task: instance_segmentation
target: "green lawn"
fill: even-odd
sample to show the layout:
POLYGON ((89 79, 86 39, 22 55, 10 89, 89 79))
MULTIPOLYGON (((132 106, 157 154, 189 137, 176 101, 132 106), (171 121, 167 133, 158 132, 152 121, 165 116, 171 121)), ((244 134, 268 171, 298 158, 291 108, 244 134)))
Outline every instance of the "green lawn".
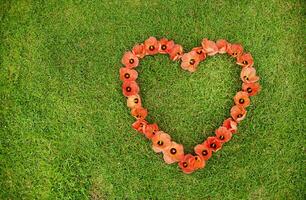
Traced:
MULTIPOLYGON (((305 2, 292 0, 246 1, 230 1, 222 0, 206 1, 118 0, 66 1, 2 0, 0 4, 0 99, 0 199, 196 199, 306 199, 305 151, 306 111, 305 93, 306 89, 305 46, 305 2), (151 35, 158 38, 167 37, 183 45, 186 51, 198 45, 205 36, 213 40, 224 38, 231 42, 241 42, 246 50, 252 53, 262 86, 262 92, 252 99, 246 119, 240 124, 238 134, 218 152, 214 155, 205 168, 190 175, 183 174, 176 164, 166 166, 161 156, 154 153, 148 140, 131 128, 134 119, 130 115, 120 88, 119 71, 123 52, 131 49, 135 43, 142 42, 151 35)), ((225 55, 214 56, 201 63, 197 72, 192 74, 182 70, 178 63, 170 61, 164 54, 144 59, 138 68, 143 104, 149 111, 148 121, 158 123, 161 129, 167 132, 179 143, 183 143, 187 152, 192 152, 193 147, 209 136, 229 115, 230 108, 233 104, 232 98, 241 85, 239 77, 240 67, 235 64, 233 59, 225 55)))

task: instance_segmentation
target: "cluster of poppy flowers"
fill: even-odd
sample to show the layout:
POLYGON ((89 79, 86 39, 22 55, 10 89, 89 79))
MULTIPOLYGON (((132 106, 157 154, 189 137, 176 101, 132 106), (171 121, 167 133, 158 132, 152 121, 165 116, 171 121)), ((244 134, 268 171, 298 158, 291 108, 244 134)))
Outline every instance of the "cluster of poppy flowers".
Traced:
POLYGON ((120 68, 120 78, 123 82, 122 87, 122 91, 127 100, 127 105, 131 110, 131 115, 137 119, 132 125, 134 129, 141 133, 147 138, 152 141, 152 147, 155 152, 159 153, 163 153, 163 159, 168 164, 177 162, 183 172, 189 174, 198 169, 204 168, 206 161, 210 159, 213 153, 221 149, 223 144, 229 141, 236 132, 238 123, 244 119, 247 113, 246 109, 250 104, 250 97, 255 95, 260 91, 260 86, 257 82, 259 79, 253 66, 254 62, 250 53, 245 53, 241 44, 232 44, 223 39, 217 40, 216 42, 203 38, 201 46, 193 48, 190 52, 184 53, 181 45, 175 44, 173 40, 169 40, 165 38, 158 40, 154 37, 149 37, 144 43, 135 45, 132 50, 124 53, 122 60, 124 67, 120 68), (215 132, 215 136, 209 137, 201 144, 196 145, 194 149, 195 155, 189 154, 185 154, 183 145, 172 141, 170 135, 160 130, 156 123, 151 124, 145 120, 148 113, 147 109, 142 107, 141 98, 139 94, 140 90, 136 81, 138 74, 134 68, 138 67, 140 59, 148 55, 153 55, 158 54, 168 54, 172 61, 181 60, 181 68, 192 72, 196 71, 197 67, 201 61, 205 60, 208 56, 212 56, 218 53, 223 54, 227 53, 232 57, 236 59, 236 63, 243 68, 240 75, 242 82, 242 90, 236 93, 234 100, 235 105, 231 108, 230 113, 231 117, 225 120, 221 126, 215 132))

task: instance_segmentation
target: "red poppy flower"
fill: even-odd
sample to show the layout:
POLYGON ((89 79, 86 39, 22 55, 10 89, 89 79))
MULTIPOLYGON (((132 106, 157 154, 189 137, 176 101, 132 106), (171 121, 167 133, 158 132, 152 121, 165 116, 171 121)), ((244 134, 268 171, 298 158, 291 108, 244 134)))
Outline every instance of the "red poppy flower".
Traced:
POLYGON ((185 155, 183 159, 178 163, 179 167, 181 168, 183 172, 187 174, 191 174, 195 169, 193 163, 194 165, 194 156, 190 154, 186 154, 188 155, 185 155))
POLYGON ((203 49, 202 47, 196 47, 191 50, 194 51, 198 54, 199 58, 200 62, 201 61, 205 60, 206 56, 206 54, 203 49))
POLYGON ((133 129, 134 129, 139 132, 144 133, 144 130, 145 126, 149 123, 145 120, 143 119, 139 119, 132 124, 133 129))
POLYGON ((156 153, 163 152, 167 147, 171 145, 171 138, 169 134, 168 136, 168 134, 161 131, 159 131, 152 137, 151 141, 152 139, 152 148, 156 153))
POLYGON ((245 118, 247 111, 243 107, 235 105, 235 106, 232 107, 230 113, 231 111, 231 115, 234 120, 238 123, 245 118))
POLYGON ((172 40, 169 41, 168 39, 164 38, 162 38, 159 42, 159 53, 163 54, 167 54, 167 53, 171 52, 171 51, 174 46, 174 41, 172 40))
POLYGON ((241 66, 244 67, 252 67, 254 63, 252 55, 249 53, 245 53, 237 57, 237 61, 236 63, 241 66))
POLYGON ((145 119, 148 113, 147 109, 146 109, 142 107, 134 107, 131 111, 131 115, 137 119, 145 119))
POLYGON ((127 97, 127 106, 132 109, 136 107, 141 107, 142 103, 141 105, 141 99, 139 95, 137 94, 138 95, 134 95, 127 97))
POLYGON ((163 151, 164 155, 163 157, 165 162, 168 164, 172 164, 172 163, 181 161, 184 157, 184 152, 183 145, 179 144, 178 144, 175 142, 171 142, 171 145, 170 145, 163 151))
POLYGON ((183 53, 183 47, 181 45, 175 44, 171 50, 169 52, 170 59, 174 61, 178 60, 182 57, 183 53))
POLYGON ((222 126, 226 128, 232 133, 236 133, 237 129, 237 122, 236 122, 231 118, 229 118, 224 121, 222 126))
POLYGON ((128 68, 133 68, 138 66, 139 65, 139 61, 138 57, 131 52, 129 51, 130 52, 125 52, 122 58, 122 62, 124 66, 125 65, 128 68))
POLYGON ((146 54, 145 48, 144 44, 137 44, 133 47, 132 52, 132 53, 138 57, 139 58, 143 58, 146 54))
POLYGON ((257 94, 261 89, 261 88, 259 83, 243 83, 242 86, 242 90, 248 93, 249 96, 253 96, 257 94))
POLYGON ((196 70, 198 65, 200 61, 198 54, 194 51, 190 51, 192 52, 186 53, 182 56, 182 61, 181 65, 182 69, 187 70, 191 72, 197 71, 196 70))
POLYGON ((213 136, 215 137, 208 137, 207 140, 205 140, 203 144, 208 148, 209 148, 213 151, 215 152, 221 149, 222 148, 222 144, 217 137, 213 136))
POLYGON ((121 67, 119 71, 120 73, 120 79, 123 81, 135 81, 137 79, 138 75, 137 71, 133 69, 125 68, 127 67, 122 67, 122 69, 121 67))
POLYGON ((146 40, 145 40, 144 44, 146 53, 148 55, 154 55, 158 53, 159 48, 159 44, 158 40, 154 37, 150 37, 146 40))
POLYGON ((202 41, 202 45, 203 49, 207 55, 212 56, 218 53, 218 48, 215 42, 207 39, 208 38, 204 38, 202 41))
POLYGON ((241 55, 242 55, 243 51, 243 47, 239 44, 228 44, 227 49, 227 53, 233 57, 235 57, 235 58, 241 55))
POLYGON ((124 83, 123 81, 122 88, 122 89, 124 96, 128 97, 129 96, 135 95, 139 93, 139 88, 138 84, 134 81, 125 81, 124 83))
POLYGON ((218 48, 218 53, 222 54, 226 53, 227 48, 228 44, 228 42, 226 40, 222 39, 216 41, 216 45, 218 48))
POLYGON ((243 91, 239 91, 239 93, 238 91, 234 97, 234 101, 236 105, 244 107, 248 107, 250 105, 250 101, 248 93, 243 91))
POLYGON ((252 67, 244 67, 241 72, 240 76, 243 82, 248 83, 253 83, 258 81, 259 79, 259 78, 256 74, 256 69, 252 67))
POLYGON ((151 139, 159 130, 159 128, 157 124, 155 123, 153 124, 149 124, 145 126, 144 131, 145 136, 149 139, 151 139))
POLYGON ((227 142, 231 139, 232 135, 232 133, 226 128, 221 126, 221 127, 218 128, 215 132, 215 133, 217 137, 221 142, 222 143, 227 142))
POLYGON ((200 156, 205 160, 209 160, 212 155, 212 150, 210 148, 206 147, 207 146, 203 144, 199 144, 195 146, 194 150, 196 154, 200 156))

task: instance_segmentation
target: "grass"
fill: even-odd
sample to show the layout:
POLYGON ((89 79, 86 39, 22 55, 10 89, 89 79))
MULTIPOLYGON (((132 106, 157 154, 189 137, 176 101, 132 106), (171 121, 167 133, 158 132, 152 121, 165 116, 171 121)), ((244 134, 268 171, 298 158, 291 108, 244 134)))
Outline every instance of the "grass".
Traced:
MULTIPOLYGON (((2 1, 0 5, 1 28, 0 55, 0 101, 0 199, 196 199, 305 199, 305 136, 305 48, 304 44, 305 28, 305 3, 298 1, 273 0, 269 1, 195 1, 144 1, 140 0, 120 1, 41 1, 21 0, 17 1, 2 1), (125 104, 118 75, 122 53, 151 36, 170 38, 183 45, 186 51, 200 44, 201 39, 205 37, 212 39, 225 38, 231 42, 239 42, 253 55, 262 87, 261 94, 253 98, 247 117, 239 127, 239 133, 207 163, 206 168, 191 175, 182 174, 176 165, 166 165, 160 156, 152 151, 149 142, 131 128, 133 121, 125 104)), ((188 74, 162 54, 144 59, 138 69, 140 74, 139 81, 145 107, 149 109, 149 120, 157 123, 177 141, 184 144, 187 152, 212 133, 229 114, 233 96, 240 86, 239 68, 230 57, 222 55, 207 59, 194 74, 188 74)))

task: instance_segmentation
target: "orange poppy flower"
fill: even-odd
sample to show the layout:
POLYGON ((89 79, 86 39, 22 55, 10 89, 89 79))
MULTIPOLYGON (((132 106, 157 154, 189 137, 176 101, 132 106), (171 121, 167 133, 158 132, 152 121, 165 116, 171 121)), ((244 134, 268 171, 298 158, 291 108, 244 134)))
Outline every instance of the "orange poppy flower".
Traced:
POLYGON ((167 147, 171 145, 171 139, 170 135, 167 135, 169 134, 162 132, 164 131, 159 131, 152 137, 151 141, 152 139, 152 148, 156 153, 163 152, 167 147))
POLYGON ((222 148, 222 144, 215 135, 214 137, 209 137, 205 140, 203 144, 208 148, 209 148, 213 151, 215 152, 221 149, 222 148))
POLYGON ((150 37, 146 40, 145 40, 144 44, 146 53, 148 55, 154 55, 158 53, 159 48, 159 44, 158 40, 154 37, 150 37))
POLYGON ((183 145, 179 144, 178 144, 175 142, 171 142, 171 146, 170 144, 163 152, 165 154, 163 155, 164 161, 168 164, 172 164, 172 163, 181 161, 184 157, 184 152, 183 145))
POLYGON ((195 146, 194 149, 195 153, 200 156, 205 160, 209 160, 212 155, 212 150, 210 148, 206 147, 207 146, 203 144, 199 144, 195 146))
POLYGON ((252 55, 249 53, 245 53, 237 57, 237 61, 236 63, 241 66, 244 67, 249 67, 253 66, 254 62, 252 55))
POLYGON ((132 52, 132 53, 138 57, 139 58, 143 58, 146 54, 145 48, 144 44, 137 44, 133 47, 132 52))
POLYGON ((125 68, 127 67, 122 67, 122 69, 121 67, 119 71, 120 75, 120 79, 123 81, 135 81, 137 79, 138 75, 137 71, 133 69, 125 68))
POLYGON ((231 111, 231 115, 234 120, 238 123, 245 118, 246 114, 247 114, 247 112, 244 107, 238 106, 236 105, 232 107, 230 113, 231 111))
POLYGON ((221 126, 221 127, 218 128, 215 132, 215 133, 217 137, 221 142, 222 143, 227 142, 231 139, 232 135, 232 133, 226 128, 221 126))
POLYGON ((253 83, 258 81, 259 79, 259 78, 256 74, 256 69, 252 67, 244 67, 241 72, 240 76, 243 82, 248 83, 253 83))
POLYGON ((243 51, 243 47, 239 44, 228 44, 227 49, 227 53, 233 57, 235 57, 235 58, 241 55, 242 55, 243 51))
POLYGON ((195 157, 194 155, 194 159, 191 160, 191 163, 193 163, 193 166, 195 170, 204 168, 206 163, 205 162, 204 158, 201 156, 196 155, 195 157))
POLYGON ((231 118, 229 118, 224 121, 222 126, 226 128, 232 133, 236 133, 237 129, 237 122, 236 122, 231 118))
POLYGON ((142 119, 139 119, 132 124, 132 128, 139 132, 144 133, 144 129, 148 123, 146 120, 142 119))
POLYGON ((129 51, 130 52, 125 52, 123 56, 121 62, 122 60, 123 65, 124 65, 128 68, 133 68, 138 66, 139 65, 139 61, 138 57, 131 52, 129 51))
POLYGON ((172 40, 169 41, 168 39, 164 38, 162 38, 159 42, 159 53, 164 54, 166 54, 170 52, 174 46, 174 41, 172 40))
POLYGON ((234 101, 236 105, 244 107, 248 107, 250 105, 250 101, 248 93, 243 91, 239 91, 239 93, 238 91, 234 97, 234 101))
POLYGON ((181 45, 175 44, 171 50, 169 52, 170 59, 174 61, 178 60, 182 57, 183 53, 183 47, 181 45))
POLYGON ((159 131, 159 128, 157 124, 155 123, 153 124, 149 124, 145 126, 144 131, 145 136, 149 139, 151 139, 156 133, 157 132, 159 131))
POLYGON ((200 60, 198 54, 194 51, 190 51, 192 52, 185 53, 182 57, 182 61, 181 65, 182 69, 187 70, 191 72, 192 72, 196 71, 197 67, 198 63, 199 65, 200 60))
POLYGON ((186 154, 188 155, 185 155, 183 159, 178 163, 179 167, 181 168, 184 173, 189 174, 190 174, 195 170, 194 165, 194 156, 190 154, 186 154))
POLYGON ((207 39, 208 38, 205 38, 203 39, 201 44, 202 44, 203 49, 207 55, 212 56, 218 53, 218 48, 215 42, 207 39))
POLYGON ((132 109, 136 107, 141 107, 142 103, 141 105, 141 99, 139 95, 137 94, 135 95, 134 95, 127 97, 127 106, 132 109))
POLYGON ((227 48, 228 44, 228 43, 227 41, 223 39, 220 39, 216 41, 216 45, 218 48, 218 53, 222 54, 226 53, 227 48))
POLYGON ((134 81, 125 81, 124 83, 123 81, 122 88, 122 89, 124 96, 128 97, 129 96, 135 95, 139 93, 139 88, 138 84, 134 81))
POLYGON ((146 109, 142 107, 134 107, 131 111, 131 115, 137 119, 145 119, 148 114, 148 113, 147 109, 146 109))
POLYGON ((249 96, 253 96, 257 94, 261 89, 261 88, 259 83, 243 83, 242 86, 242 90, 248 93, 249 96))
POLYGON ((199 58, 200 62, 201 61, 205 60, 206 56, 206 54, 203 49, 202 47, 196 47, 191 50, 194 51, 198 54, 199 58))

